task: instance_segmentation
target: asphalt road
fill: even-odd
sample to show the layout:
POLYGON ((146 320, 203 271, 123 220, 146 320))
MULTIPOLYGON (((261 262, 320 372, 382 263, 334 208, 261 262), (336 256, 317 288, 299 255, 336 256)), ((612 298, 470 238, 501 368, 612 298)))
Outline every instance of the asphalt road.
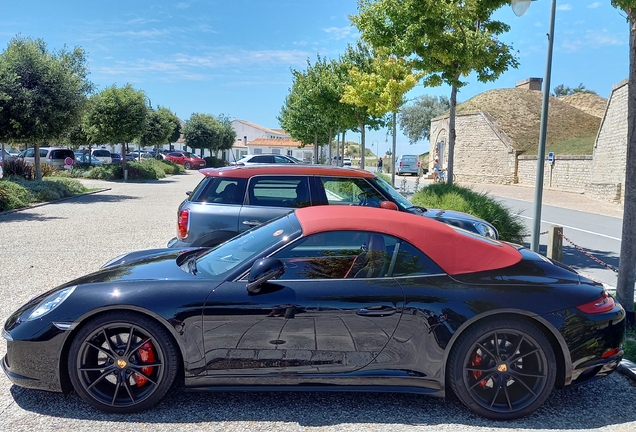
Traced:
MULTIPOLYGON (((114 430, 139 431, 175 430, 184 431, 286 431, 297 430, 343 431, 382 430, 399 431, 568 430, 636 431, 636 387, 623 375, 614 375, 576 389, 556 390, 541 409, 524 419, 502 423, 492 422, 474 415, 455 400, 440 400, 417 395, 366 393, 189 393, 182 390, 174 390, 156 407, 146 412, 125 416, 103 414, 88 407, 75 394, 65 397, 59 394, 23 389, 12 385, 6 377, 0 375, 0 431, 74 431, 109 432, 114 430)), ((97 269, 107 260, 119 254, 139 249, 161 247, 174 235, 177 204, 199 181, 200 173, 190 172, 186 175, 149 183, 117 183, 91 182, 109 190, 0 216, 0 318, 3 322, 15 309, 34 296, 68 280, 97 269)), ((0 356, 6 353, 6 345, 0 341, 0 356)))

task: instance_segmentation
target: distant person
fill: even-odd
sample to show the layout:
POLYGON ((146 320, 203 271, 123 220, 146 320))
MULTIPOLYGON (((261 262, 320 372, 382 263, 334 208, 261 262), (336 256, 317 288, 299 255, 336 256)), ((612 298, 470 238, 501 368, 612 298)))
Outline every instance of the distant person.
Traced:
POLYGON ((378 173, 382 173, 383 161, 381 156, 379 159, 378 157, 377 167, 377 171, 378 173))
POLYGON ((437 183, 439 178, 439 173, 441 170, 441 166, 439 162, 439 158, 437 157, 435 157, 433 169, 433 179, 434 183, 437 183))

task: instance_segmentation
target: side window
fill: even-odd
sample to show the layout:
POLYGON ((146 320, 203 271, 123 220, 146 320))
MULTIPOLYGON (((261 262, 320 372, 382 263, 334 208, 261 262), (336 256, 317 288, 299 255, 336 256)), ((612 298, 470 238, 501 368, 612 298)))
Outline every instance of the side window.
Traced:
POLYGON ((255 177, 250 180, 249 189, 249 197, 250 205, 277 207, 285 207, 296 208, 310 206, 311 202, 308 181, 307 177, 255 177))
POLYGON ((44 149, 40 149, 39 151, 41 159, 42 158, 46 158, 47 154, 48 154, 48 150, 44 149))
POLYGON ((379 207, 381 203, 386 199, 363 178, 348 178, 322 177, 321 181, 324 188, 328 203, 331 205, 357 205, 373 207, 379 207))
POLYGON ((251 162, 258 163, 273 163, 273 157, 269 155, 263 155, 261 156, 256 156, 253 158, 252 158, 251 162))
POLYGON ((442 274, 445 272, 427 256, 423 254, 420 250, 408 243, 400 240, 396 245, 397 253, 391 265, 392 269, 391 273, 393 277, 408 276, 417 276, 433 274, 442 274))
POLYGON ((288 159, 284 157, 280 156, 274 156, 274 162, 277 164, 285 164, 290 163, 292 162, 288 159))
POLYGON ((356 278, 379 278, 388 276, 394 248, 398 240, 390 236, 377 233, 358 231, 340 231, 315 234, 302 239, 272 256, 284 262, 286 270, 281 279, 293 280, 298 279, 333 279, 356 278))
POLYGON ((31 148, 27 150, 25 154, 25 157, 34 157, 34 153, 35 153, 33 148, 31 148))
POLYGON ((225 178, 217 177, 209 181, 203 191, 195 191, 195 195, 192 201, 208 203, 240 205, 243 203, 246 181, 242 179, 225 178))

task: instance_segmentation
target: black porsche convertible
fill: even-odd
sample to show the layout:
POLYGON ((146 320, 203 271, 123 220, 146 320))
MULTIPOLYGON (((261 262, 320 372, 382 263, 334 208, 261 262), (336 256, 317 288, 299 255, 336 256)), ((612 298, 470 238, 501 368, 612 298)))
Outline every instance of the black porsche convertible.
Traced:
POLYGON ((404 391, 436 396, 452 392, 472 411, 492 419, 510 419, 527 415, 541 406, 554 388, 585 383, 613 372, 622 358, 625 311, 601 286, 566 267, 521 247, 484 237, 425 218, 383 209, 340 206, 303 208, 247 232, 215 248, 162 249, 136 252, 110 260, 101 270, 65 284, 34 298, 9 317, 2 332, 8 343, 2 366, 9 379, 18 386, 61 392, 76 391, 89 405, 106 412, 127 413, 146 409, 158 402, 175 383, 189 388, 216 390, 404 391))

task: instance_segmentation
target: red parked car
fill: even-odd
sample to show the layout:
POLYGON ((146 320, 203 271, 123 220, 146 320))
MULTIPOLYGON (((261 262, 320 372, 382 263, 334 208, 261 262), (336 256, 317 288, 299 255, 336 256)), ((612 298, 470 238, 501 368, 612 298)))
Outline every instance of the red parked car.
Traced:
POLYGON ((178 164, 183 165, 185 169, 190 169, 194 168, 197 169, 206 167, 206 161, 203 159, 191 153, 187 152, 171 152, 165 155, 165 159, 178 164))

